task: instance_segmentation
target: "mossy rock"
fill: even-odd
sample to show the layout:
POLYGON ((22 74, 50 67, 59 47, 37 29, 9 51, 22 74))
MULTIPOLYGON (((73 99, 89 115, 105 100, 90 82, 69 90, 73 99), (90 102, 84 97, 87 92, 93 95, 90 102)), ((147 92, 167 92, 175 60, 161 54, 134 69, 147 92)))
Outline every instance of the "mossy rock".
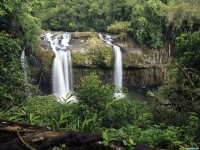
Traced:
POLYGON ((101 43, 103 42, 98 38, 96 37, 92 37, 85 43, 85 47, 82 47, 82 50, 77 50, 71 49, 72 53, 73 63, 73 65, 78 66, 98 67, 100 66, 103 67, 111 67, 112 65, 113 54, 112 47, 109 45, 105 43, 101 43))
POLYGON ((123 61, 123 66, 126 67, 140 67, 140 65, 144 65, 144 57, 141 51, 136 51, 134 52, 129 52, 124 56, 123 61))
POLYGON ((85 65, 85 61, 87 58, 87 54, 83 53, 79 51, 77 51, 73 49, 71 49, 71 53, 74 67, 75 66, 84 66, 85 65))
POLYGON ((72 38, 77 39, 81 38, 94 37, 98 37, 98 34, 95 32, 74 32, 73 34, 72 32, 72 36, 71 34, 72 38))
POLYGON ((93 37, 86 42, 87 46, 85 47, 90 51, 94 51, 92 52, 98 51, 101 44, 101 40, 100 39, 96 37, 93 37))
POLYGON ((46 49, 41 45, 35 50, 35 54, 36 58, 40 60, 42 66, 42 70, 45 72, 49 72, 51 68, 53 59, 55 55, 53 52, 54 51, 51 51, 47 49, 46 49))
POLYGON ((110 67, 112 66, 113 58, 113 51, 111 46, 109 45, 102 45, 100 48, 100 49, 97 54, 97 64, 101 66, 110 67))
POLYGON ((99 39, 100 38, 95 37, 91 38, 91 39, 87 41, 87 46, 86 48, 88 49, 88 53, 92 59, 93 64, 97 66, 100 66, 111 67, 113 58, 113 53, 112 46, 105 43, 101 43, 103 42, 99 39))

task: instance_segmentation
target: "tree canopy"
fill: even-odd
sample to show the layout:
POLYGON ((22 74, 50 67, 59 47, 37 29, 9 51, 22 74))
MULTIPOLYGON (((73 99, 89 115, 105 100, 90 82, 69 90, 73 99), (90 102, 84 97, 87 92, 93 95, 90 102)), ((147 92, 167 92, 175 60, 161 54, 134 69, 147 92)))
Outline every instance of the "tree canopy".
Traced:
POLYGON ((170 0, 149 0, 145 1, 141 0, 136 0, 132 1, 128 0, 112 0, 108 1, 104 0, 93 1, 89 0, 74 0, 64 1, 61 0, 57 1, 51 1, 45 2, 43 11, 40 15, 42 22, 42 28, 50 30, 56 30, 79 31, 106 31, 113 32, 107 28, 111 26, 118 22, 130 22, 132 26, 129 26, 130 30, 123 31, 130 35, 140 44, 146 44, 154 48, 159 48, 163 46, 163 41, 167 40, 172 41, 178 36, 183 33, 197 31, 199 28, 199 11, 199 4, 198 0, 191 1, 187 0, 182 1, 180 0, 176 1, 170 0))

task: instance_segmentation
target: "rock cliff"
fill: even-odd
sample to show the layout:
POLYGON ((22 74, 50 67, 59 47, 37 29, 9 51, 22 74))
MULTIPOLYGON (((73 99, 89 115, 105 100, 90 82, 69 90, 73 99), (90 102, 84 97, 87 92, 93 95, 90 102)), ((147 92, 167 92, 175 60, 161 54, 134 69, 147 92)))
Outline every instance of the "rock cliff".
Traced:
MULTIPOLYGON (((114 44, 119 46, 121 48, 123 60, 123 86, 130 88, 135 86, 150 85, 159 85, 163 83, 167 77, 166 74, 170 58, 170 51, 166 45, 163 49, 153 49, 143 46, 141 46, 135 43, 134 40, 129 37, 125 38, 124 40, 120 40, 119 35, 111 35, 114 44)), ((71 37, 69 49, 71 51, 73 62, 73 78, 75 86, 80 82, 80 78, 91 73, 92 72, 96 72, 101 78, 104 82, 113 84, 113 53, 112 46, 103 41, 99 37, 99 33, 93 32, 75 32, 71 33, 71 37)), ((37 82, 41 88, 43 92, 47 93, 51 92, 51 64, 54 57, 54 53, 51 50, 48 42, 42 42, 37 50, 34 55, 40 63, 32 68, 32 76, 36 78, 37 82)), ((52 32, 56 35, 63 33, 61 32, 52 32)))

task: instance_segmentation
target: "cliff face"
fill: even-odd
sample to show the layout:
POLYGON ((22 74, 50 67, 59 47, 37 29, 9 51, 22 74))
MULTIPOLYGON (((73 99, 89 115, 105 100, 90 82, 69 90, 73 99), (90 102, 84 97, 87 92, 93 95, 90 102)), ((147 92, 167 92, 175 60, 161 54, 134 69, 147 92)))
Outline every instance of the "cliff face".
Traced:
MULTIPOLYGON (((130 88, 135 86, 146 85, 157 85, 161 84, 165 81, 166 77, 166 71, 168 64, 170 55, 168 48, 158 49, 152 49, 145 47, 137 45, 132 39, 127 37, 125 40, 121 41, 118 35, 112 35, 113 39, 113 43, 121 48, 123 60, 123 86, 130 88)), ((112 46, 103 41, 99 38, 99 34, 94 32, 76 32, 71 34, 70 46, 69 48, 71 52, 73 61, 73 78, 75 86, 80 82, 80 78, 91 73, 92 72, 96 72, 101 78, 104 82, 113 84, 113 53, 112 46)), ((40 67, 36 74, 36 79, 42 90, 46 92, 51 92, 51 63, 54 57, 54 53, 50 49, 48 43, 42 43, 40 48, 36 51, 35 55, 38 60, 40 60, 40 64, 35 68, 40 67)), ((55 32, 54 35, 59 34, 63 32, 55 32)))
MULTIPOLYGON (((128 88, 131 89, 135 87, 135 86, 152 85, 161 85, 166 78, 165 72, 166 74, 166 68, 165 70, 161 68, 139 68, 137 69, 129 68, 123 70, 123 86, 128 88)), ((94 68, 93 69, 83 68, 75 68, 73 69, 74 77, 74 84, 76 85, 80 82, 80 78, 84 76, 88 75, 93 72, 97 72, 95 73, 100 76, 103 83, 109 83, 113 84, 114 80, 113 71, 112 69, 94 68)))
MULTIPOLYGON (((118 35, 111 35, 113 38, 113 43, 121 48, 123 60, 123 85, 126 87, 131 88, 135 86, 146 85, 159 85, 163 83, 167 77, 166 74, 168 64, 170 59, 168 47, 167 49, 152 49, 135 44, 134 40, 130 38, 124 39, 126 40, 121 41, 118 35)), ((113 53, 112 46, 103 41, 98 38, 98 34, 96 33, 92 36, 85 36, 92 33, 73 33, 71 43, 71 49, 73 53, 73 59, 74 83, 78 85, 80 78, 91 73, 91 72, 95 72, 101 77, 103 81, 109 83, 113 83, 113 53)))

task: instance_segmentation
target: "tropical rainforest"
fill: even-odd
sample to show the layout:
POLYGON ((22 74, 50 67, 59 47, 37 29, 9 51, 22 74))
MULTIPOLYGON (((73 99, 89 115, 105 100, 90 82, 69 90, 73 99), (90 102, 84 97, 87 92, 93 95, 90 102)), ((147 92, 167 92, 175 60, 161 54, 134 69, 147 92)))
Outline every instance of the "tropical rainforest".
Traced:
MULTIPOLYGON (((135 149, 135 143, 144 143, 152 148, 169 149, 185 149, 189 147, 197 147, 200 143, 200 37, 200 0, 1 0, 0 3, 0 110, 0 119, 8 120, 47 126, 60 131, 66 131, 70 130, 83 132, 98 133, 102 134, 103 138, 103 144, 107 145, 112 141, 118 141, 126 149, 135 149), (63 104, 55 101, 52 95, 41 96, 38 87, 31 78, 29 84, 25 83, 22 69, 20 59, 21 54, 24 49, 31 53, 35 52, 40 44, 39 35, 46 31, 94 32, 105 32, 119 35, 125 41, 127 36, 131 37, 140 46, 144 45, 153 49, 161 49, 169 42, 172 46, 172 57, 169 63, 169 67, 168 71, 170 78, 155 91, 150 94, 151 101, 147 103, 140 100, 126 98, 122 100, 115 101, 111 94, 115 91, 112 85, 107 84, 103 84, 96 74, 92 74, 83 78, 73 94, 78 98, 79 103, 67 103, 63 104)), ((27 63, 29 59, 27 56, 27 63)), ((67 150, 67 143, 65 146, 67 150)))

